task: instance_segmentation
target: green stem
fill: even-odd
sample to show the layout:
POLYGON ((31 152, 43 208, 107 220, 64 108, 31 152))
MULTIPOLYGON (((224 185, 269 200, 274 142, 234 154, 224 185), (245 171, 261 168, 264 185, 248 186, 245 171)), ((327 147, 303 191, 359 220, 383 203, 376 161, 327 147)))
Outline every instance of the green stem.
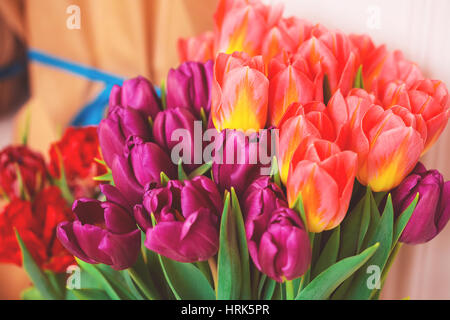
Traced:
POLYGON ((217 296, 218 284, 218 276, 217 265, 216 261, 214 257, 213 257, 208 260, 208 261, 211 271, 212 276, 213 278, 214 286, 216 294, 217 296))
POLYGON ((286 300, 294 300, 294 290, 292 280, 286 280, 285 285, 286 283, 286 300))
POLYGON ((148 300, 155 300, 157 299, 152 292, 145 282, 142 279, 139 275, 134 268, 131 268, 127 269, 131 277, 148 300))

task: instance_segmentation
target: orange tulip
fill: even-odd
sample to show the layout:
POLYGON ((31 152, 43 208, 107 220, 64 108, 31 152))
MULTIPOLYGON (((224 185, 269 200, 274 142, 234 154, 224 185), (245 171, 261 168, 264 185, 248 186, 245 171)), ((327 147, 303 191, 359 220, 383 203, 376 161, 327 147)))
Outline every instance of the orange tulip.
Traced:
POLYGON ((279 167, 281 180, 285 184, 287 183, 288 175, 291 162, 294 153, 300 144, 306 137, 311 136, 319 138, 321 137, 319 130, 308 120, 304 114, 300 114, 292 117, 284 121, 280 127, 278 148, 277 152, 277 156, 279 167))
POLYGON ((294 154, 286 187, 287 191, 288 202, 292 206, 301 194, 306 216, 308 231, 313 232, 319 232, 332 229, 339 225, 344 218, 348 209, 353 187, 357 166, 357 156, 354 152, 348 151, 341 151, 337 145, 328 141, 309 137, 302 142, 294 154))
POLYGON ((239 51, 245 52, 253 56, 261 54, 262 41, 267 31, 277 24, 281 17, 283 10, 283 5, 271 6, 263 5, 260 1, 250 0, 239 0, 235 1, 225 0, 221 0, 215 13, 216 31, 218 35, 217 46, 217 51, 230 54, 239 51))
POLYGON ((357 69, 356 58, 356 49, 352 44, 348 37, 342 33, 338 32, 326 32, 317 37, 314 36, 299 47, 298 52, 308 63, 310 70, 312 70, 316 76, 321 75, 326 75, 328 79, 331 91, 333 93, 340 89, 345 96, 351 89, 357 69))
POLYGON ((247 54, 242 52, 231 55, 223 54, 219 54, 216 59, 211 96, 212 100, 211 111, 213 124, 218 131, 226 129, 257 130, 264 128, 267 122, 269 82, 265 75, 264 68, 264 64, 261 56, 252 58, 247 54))
POLYGON ((349 37, 354 45, 359 49, 359 60, 363 67, 363 76, 365 89, 370 92, 375 92, 378 96, 378 90, 383 87, 389 82, 396 80, 399 80, 406 84, 407 88, 409 88, 418 80, 423 79, 421 71, 417 65, 412 62, 405 59, 401 51, 389 52, 384 44, 378 47, 374 45, 370 37, 363 35, 353 35, 349 37))
MULTIPOLYGON (((316 88, 322 88, 322 83, 316 87, 307 75, 309 72, 306 63, 300 56, 292 56, 284 52, 271 61, 269 67, 269 120, 271 125, 278 126, 280 121, 288 107, 294 102, 305 103, 315 100, 316 96, 316 88)), ((321 89, 319 94, 323 94, 321 89)))
POLYGON ((360 125, 362 118, 372 105, 373 103, 374 97, 369 95, 362 90, 352 90, 350 94, 345 99, 340 90, 338 90, 331 98, 328 104, 327 111, 336 131, 336 143, 344 150, 350 148, 351 133, 354 128, 360 125))
POLYGON ((370 186, 374 192, 388 191, 399 185, 402 180, 412 171, 418 160, 424 148, 424 140, 417 129, 417 125, 407 109, 393 109, 385 110, 381 107, 373 104, 363 117, 360 125, 352 131, 352 138, 351 147, 358 155, 358 169, 357 178, 364 185, 370 186))
POLYGON ((178 51, 181 64, 187 61, 204 62, 214 59, 214 36, 213 32, 206 32, 199 35, 200 36, 184 39, 178 39, 178 51))

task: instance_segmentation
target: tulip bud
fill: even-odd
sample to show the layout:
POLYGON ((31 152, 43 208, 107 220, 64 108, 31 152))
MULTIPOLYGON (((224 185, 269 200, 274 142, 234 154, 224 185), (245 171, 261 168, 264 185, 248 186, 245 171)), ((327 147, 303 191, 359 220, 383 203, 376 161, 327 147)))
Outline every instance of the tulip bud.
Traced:
POLYGON ((268 102, 268 93, 269 83, 264 73, 264 64, 261 57, 250 58, 247 54, 242 52, 231 55, 219 54, 216 60, 214 78, 212 89, 212 105, 211 109, 213 122, 217 130, 221 131, 225 129, 258 130, 264 128, 267 122, 268 102))
POLYGON ((288 205, 283 192, 276 184, 272 182, 270 177, 261 177, 253 182, 247 189, 243 197, 244 201, 243 202, 244 216, 246 224, 249 223, 256 218, 262 215, 270 213, 281 207, 287 207, 288 205))
POLYGON ((419 162, 413 171, 397 188, 392 191, 392 199, 396 216, 402 214, 407 207, 412 203, 419 192, 419 199, 414 211, 401 236, 399 241, 409 244, 416 244, 428 242, 438 235, 445 226, 450 218, 450 182, 444 182, 443 176, 436 170, 428 170, 419 162))
POLYGON ((361 184, 369 186, 374 192, 388 191, 399 185, 415 166, 424 148, 424 144, 422 136, 416 129, 410 118, 409 120, 403 112, 395 112, 392 109, 384 111, 380 106, 373 105, 362 118, 361 125, 356 128, 352 131, 352 145, 351 149, 358 154, 358 170, 357 177, 361 184))
POLYGON ((123 198, 118 204, 109 199, 108 190, 114 194, 113 198, 117 198, 120 194, 111 186, 109 186, 101 191, 106 194, 107 201, 103 202, 97 200, 85 199, 76 200, 73 206, 73 211, 77 219, 73 222, 64 222, 58 225, 57 230, 57 236, 59 240, 67 250, 77 257, 86 262, 93 264, 100 263, 110 265, 113 269, 120 270, 126 269, 134 265, 140 252, 141 235, 130 212, 131 208, 122 206, 127 201, 123 198))
POLYGON ((44 160, 40 154, 36 153, 25 146, 20 146, 14 147, 10 146, 0 151, 0 197, 6 196, 11 200, 17 198, 21 198, 21 186, 27 195, 32 196, 36 195, 44 186, 46 179, 47 172, 44 160))
POLYGON ((183 63, 188 61, 203 62, 214 59, 214 32, 205 32, 196 37, 193 37, 185 39, 178 39, 178 51, 180 62, 183 63))
POLYGON ((337 145, 331 142, 310 137, 302 142, 294 154, 286 186, 288 201, 290 206, 294 205, 300 195, 302 196, 303 204, 305 211, 308 231, 313 232, 321 232, 324 230, 330 230, 339 225, 344 218, 348 209, 353 187, 357 166, 357 158, 356 154, 350 151, 341 151, 337 145))
POLYGON ((122 155, 128 136, 138 136, 146 140, 150 140, 151 133, 148 121, 137 111, 131 108, 126 108, 115 106, 110 108, 107 118, 101 121, 98 127, 99 144, 102 152, 103 157, 108 167, 112 167, 113 160, 116 155, 122 155))
POLYGON ((294 211, 288 208, 281 207, 273 211, 259 216, 246 226, 246 230, 250 255, 256 267, 262 272, 278 282, 283 282, 284 279, 291 280, 299 277, 307 271, 311 260, 311 248, 308 233, 306 232, 298 214, 294 211))
POLYGON ((408 93, 411 106, 410 110, 414 114, 420 114, 426 122, 427 132, 427 138, 423 154, 435 143, 447 125, 450 114, 450 98, 445 84, 437 80, 423 80, 415 83, 412 88, 408 93))
POLYGON ((282 55, 270 61, 269 70, 269 120, 272 126, 278 126, 280 121, 288 107, 295 102, 303 104, 314 100, 315 96, 316 87, 306 74, 306 65, 303 59, 298 56, 288 57, 282 55))
POLYGON ((283 10, 283 5, 270 6, 265 5, 258 1, 237 1, 221 0, 218 6, 218 9, 215 15, 216 28, 218 36, 217 43, 217 51, 230 54, 236 52, 245 52, 253 56, 260 54, 263 39, 268 29, 276 25, 282 16, 283 10))
POLYGON ((221 131, 220 137, 216 143, 216 149, 221 153, 215 155, 212 166, 212 173, 214 181, 216 182, 221 192, 225 190, 231 190, 231 186, 236 190, 237 194, 242 194, 253 181, 261 176, 261 168, 264 166, 258 162, 258 154, 257 133, 247 137, 242 131, 228 130, 221 131))
POLYGON ((286 184, 293 154, 302 141, 308 136, 321 137, 320 133, 316 127, 303 115, 300 114, 283 121, 280 130, 280 140, 277 158, 279 166, 281 181, 286 184))
POLYGON ((219 246, 219 222, 223 207, 222 199, 214 183, 203 175, 190 180, 181 181, 169 181, 166 187, 147 190, 144 197, 143 207, 135 208, 136 221, 141 222, 140 226, 146 231, 147 238, 145 244, 149 249, 174 260, 181 262, 194 262, 207 260, 216 254, 219 246), (152 212, 157 222, 154 227, 149 224, 150 218, 148 213, 152 212))
POLYGON ((214 64, 212 60, 210 60, 205 63, 193 62, 188 62, 184 63, 176 69, 170 69, 167 79, 167 108, 186 108, 194 114, 199 120, 201 115, 201 109, 203 108, 206 115, 209 115, 211 104, 211 99, 210 95, 213 76, 213 68, 214 64))
POLYGON ((144 188, 147 184, 154 183, 159 185, 161 180, 160 176, 162 171, 170 178, 174 178, 176 175, 175 167, 168 156, 157 144, 149 142, 144 142, 140 137, 131 136, 127 143, 128 149, 127 153, 120 156, 115 157, 111 168, 114 181, 117 187, 133 205, 141 202, 144 188))
POLYGON ((127 80, 123 83, 122 87, 115 85, 111 91, 109 103, 110 107, 117 106, 128 107, 136 110, 142 113, 145 118, 149 117, 154 118, 161 109, 161 102, 152 84, 148 80, 140 76, 139 77, 127 80))

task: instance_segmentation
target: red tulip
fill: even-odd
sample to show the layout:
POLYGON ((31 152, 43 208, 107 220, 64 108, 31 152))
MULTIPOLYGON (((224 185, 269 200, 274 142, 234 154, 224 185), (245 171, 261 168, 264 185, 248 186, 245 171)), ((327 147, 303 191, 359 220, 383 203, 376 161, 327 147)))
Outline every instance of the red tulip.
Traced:
POLYGON ((305 211, 308 230, 312 232, 319 232, 332 229, 339 225, 344 218, 348 209, 357 167, 357 156, 354 152, 348 151, 341 151, 337 145, 328 141, 309 137, 302 142, 297 149, 293 157, 286 187, 289 204, 292 206, 301 194, 305 211))

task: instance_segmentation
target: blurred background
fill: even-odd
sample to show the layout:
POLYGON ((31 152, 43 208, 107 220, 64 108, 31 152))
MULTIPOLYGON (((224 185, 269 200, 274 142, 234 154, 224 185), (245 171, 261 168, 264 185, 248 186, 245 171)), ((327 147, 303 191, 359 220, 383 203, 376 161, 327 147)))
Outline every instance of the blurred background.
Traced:
MULTIPOLYGON (((84 107, 105 102, 102 94, 115 80, 142 75, 159 84, 170 68, 178 65, 177 42, 179 37, 192 36, 213 28, 213 16, 218 0, 0 0, 0 148, 18 141, 26 121, 27 113, 31 115, 29 146, 46 153, 52 140, 56 140, 64 127, 70 124, 84 107), (79 22, 73 17, 78 13, 73 5, 79 6, 79 22), (80 70, 76 65, 89 66, 89 70, 80 70)), ((426 77, 443 80, 448 86, 450 82, 450 19, 450 0, 272 0, 265 3, 285 3, 285 16, 293 15, 350 33, 368 33, 376 43, 387 43, 389 49, 401 49, 407 58, 418 63, 426 77)), ((383 299, 450 299, 450 228, 448 227, 436 238, 426 245, 403 247, 391 271, 382 295, 383 299)), ((29 285, 29 280, 19 267, 0 264, 0 299, 19 299, 21 291, 29 285)), ((450 179, 450 128, 447 128, 438 141, 422 160, 426 166, 440 170, 446 179, 450 179)))

